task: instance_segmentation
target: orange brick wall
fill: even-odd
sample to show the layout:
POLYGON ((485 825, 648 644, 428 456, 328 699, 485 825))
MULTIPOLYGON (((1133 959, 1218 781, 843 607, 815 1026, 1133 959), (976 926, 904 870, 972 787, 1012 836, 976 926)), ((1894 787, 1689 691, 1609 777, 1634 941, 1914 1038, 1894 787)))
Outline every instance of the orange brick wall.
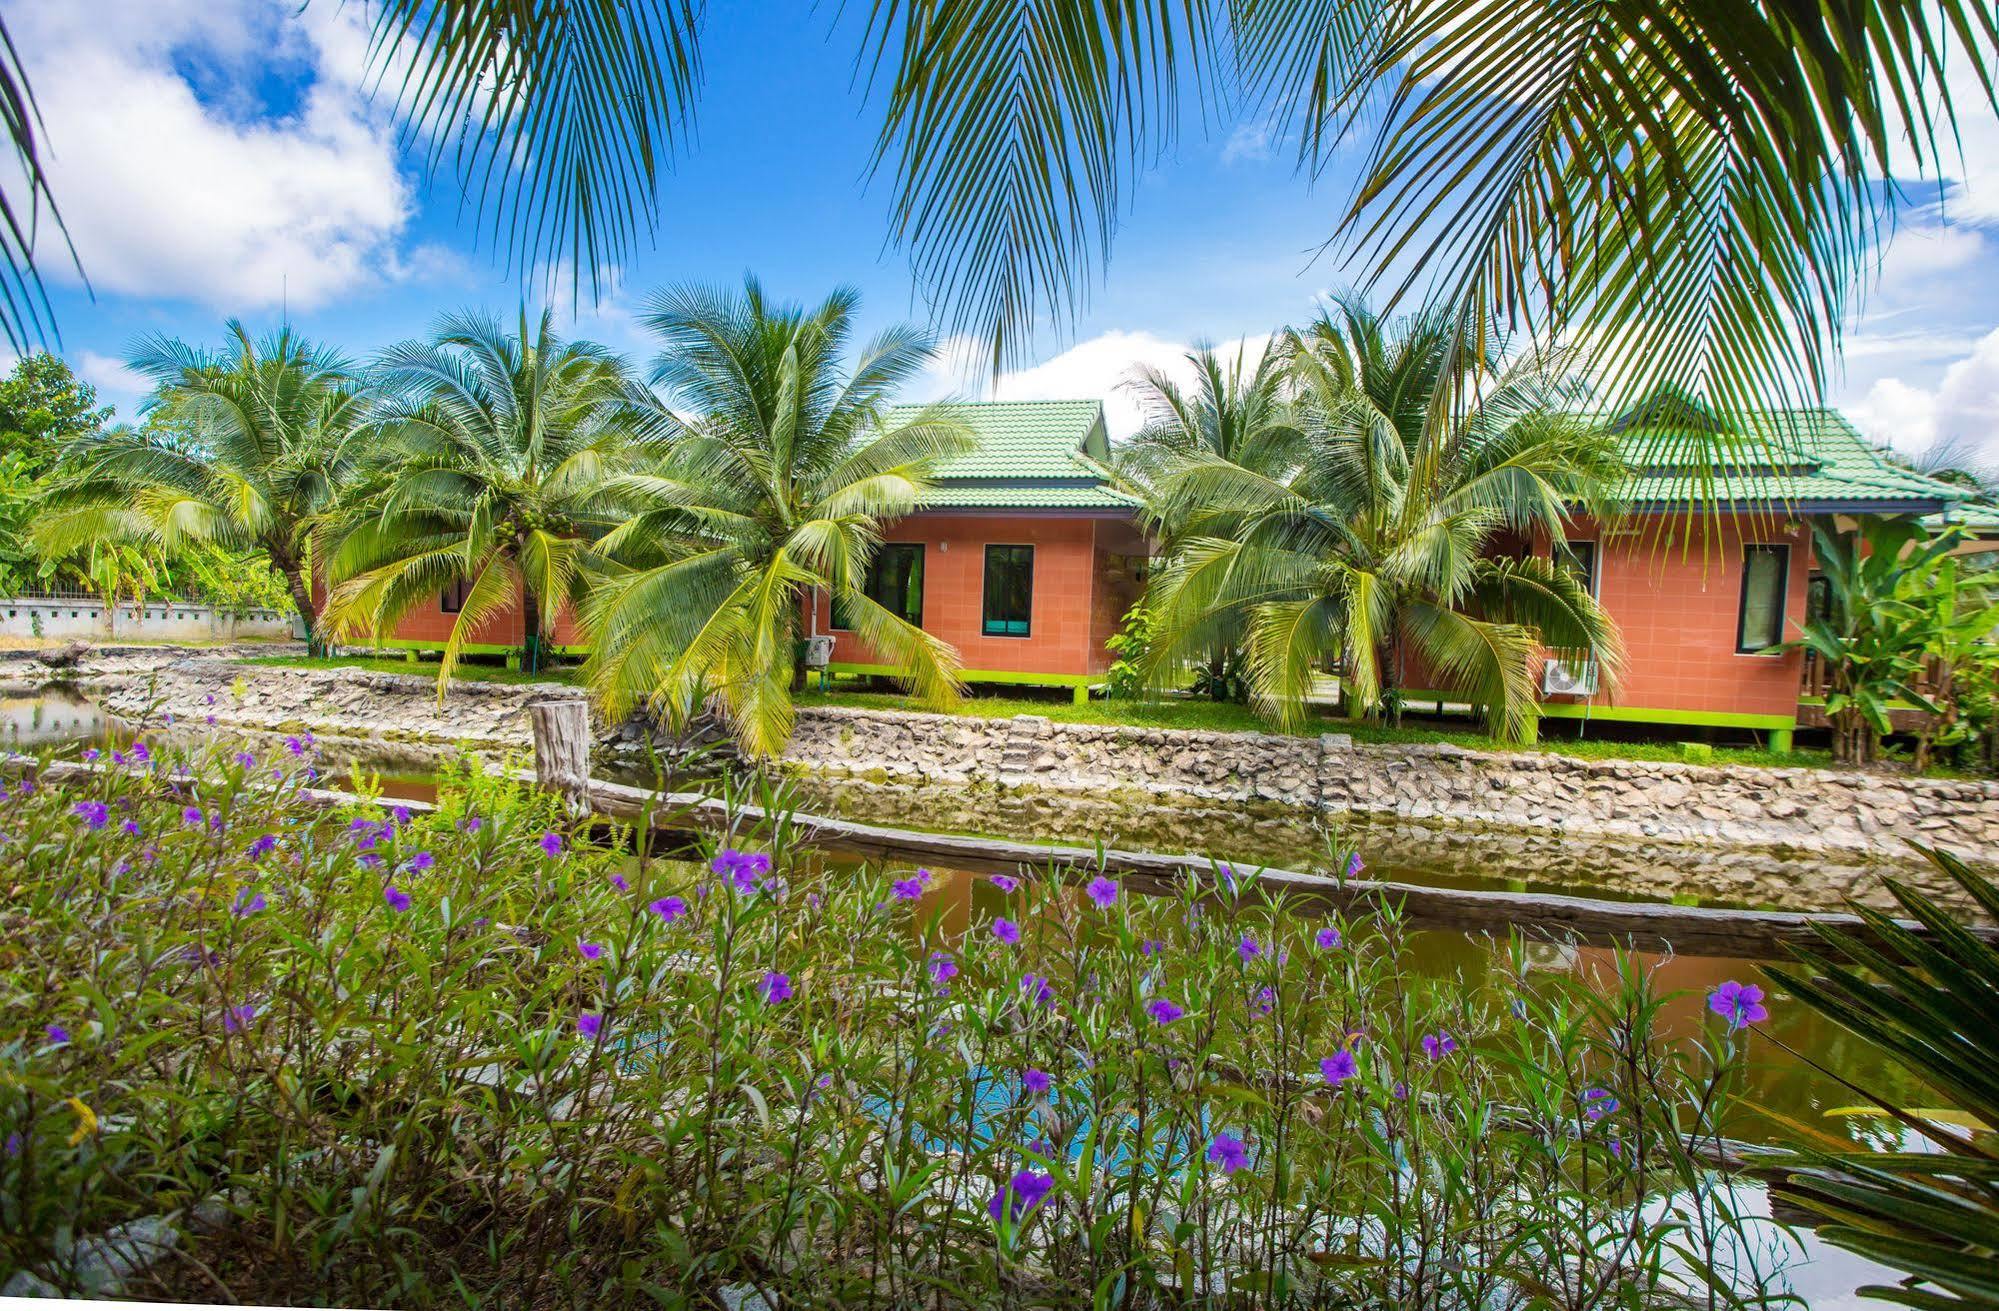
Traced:
MULTIPOLYGON (((1801 652, 1767 656, 1736 653, 1742 579, 1742 548, 1745 543, 1785 544, 1791 547, 1784 635, 1793 638, 1803 617, 1811 561, 1810 530, 1778 515, 1725 517, 1705 543, 1680 532, 1679 544, 1660 540, 1661 520, 1636 515, 1600 543, 1599 599, 1622 631, 1627 656, 1624 679, 1613 694, 1597 699, 1630 708, 1789 715, 1796 710, 1802 667, 1801 652)), ((1573 539, 1602 539, 1597 525, 1581 523, 1570 532, 1573 539)))
MULTIPOLYGON (((459 616, 442 610, 440 595, 418 605, 401 620, 391 637, 404 642, 435 642, 441 649, 459 616)), ((469 641, 475 644, 519 648, 523 640, 523 622, 517 607, 490 617, 476 628, 469 641)), ((570 645, 582 641, 567 610, 557 615, 553 640, 557 645, 570 645)), ((324 589, 315 587, 315 600, 320 606, 324 605, 324 589)))
MULTIPOLYGON (((1096 607, 1099 520, 1083 517, 926 513, 900 521, 885 533, 884 542, 924 544, 924 629, 956 647, 965 670, 1082 676, 1101 673, 1109 661, 1098 636, 1101 623, 1096 607), (1032 545, 1035 549, 1029 637, 986 637, 981 632, 984 550, 987 545, 1032 545)), ((832 630, 829 598, 819 597, 817 632, 835 636, 833 659, 836 663, 884 664, 850 634, 832 630)))

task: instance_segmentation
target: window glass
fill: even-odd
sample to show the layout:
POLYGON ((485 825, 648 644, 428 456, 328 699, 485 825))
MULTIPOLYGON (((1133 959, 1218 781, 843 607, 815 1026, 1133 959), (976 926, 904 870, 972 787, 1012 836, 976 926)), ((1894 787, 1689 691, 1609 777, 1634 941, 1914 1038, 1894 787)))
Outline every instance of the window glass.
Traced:
POLYGON ((1599 576, 1598 553, 1598 543, 1592 540, 1569 540, 1564 543, 1567 562, 1582 580, 1587 591, 1593 596, 1598 595, 1599 576))
POLYGON ((1746 653, 1760 652, 1782 641, 1789 547, 1781 545, 1745 545, 1737 650, 1746 653))
POLYGON ((1029 546, 1008 546, 990 545, 986 547, 984 580, 982 633, 988 636, 1027 637, 1030 632, 1033 564, 1033 548, 1029 546))
MULTIPOLYGON (((911 624, 921 627, 923 612, 923 579, 924 547, 920 544, 888 543, 877 548, 860 590, 872 600, 911 624)), ((840 598, 834 597, 831 610, 831 626, 837 629, 851 629, 851 620, 840 598)))
POLYGON ((447 587, 440 595, 440 610, 444 613, 460 613, 471 588, 470 580, 460 578, 447 587))

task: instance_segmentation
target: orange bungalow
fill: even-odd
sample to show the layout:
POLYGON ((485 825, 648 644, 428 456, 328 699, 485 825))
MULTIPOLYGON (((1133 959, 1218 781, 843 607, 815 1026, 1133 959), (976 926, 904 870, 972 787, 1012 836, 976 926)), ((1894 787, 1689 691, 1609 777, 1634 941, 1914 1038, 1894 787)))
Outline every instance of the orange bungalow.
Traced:
MULTIPOLYGON (((1821 724, 1801 652, 1766 653, 1795 632, 1816 595, 1809 520, 1863 514, 1931 514, 1948 509, 1958 490, 1893 466, 1836 411, 1811 410, 1765 415, 1752 448, 1761 462, 1703 484, 1670 457, 1670 433, 1633 431, 1625 440, 1637 475, 1625 498, 1629 511, 1608 528, 1579 517, 1562 545, 1622 632, 1627 658, 1623 679, 1612 689, 1587 663, 1548 661, 1542 672, 1543 716, 1558 719, 1754 731, 1786 750, 1797 727, 1821 724)), ((1107 643, 1145 586, 1149 546, 1137 526, 1138 501, 1112 485, 1102 405, 1095 401, 967 402, 952 407, 976 437, 976 449, 943 464, 921 509, 888 527, 864 586, 874 599, 955 647, 968 683, 1066 687, 1081 702, 1112 663, 1107 643)), ((897 672, 846 630, 829 597, 819 594, 804 625, 832 673, 892 676, 897 672)), ((446 592, 433 612, 412 613, 383 645, 412 649, 441 647, 462 598, 446 592)), ((521 645, 520 617, 509 612, 483 625, 473 651, 508 654, 521 645)), ((566 614, 557 623, 556 648, 575 653, 577 636, 566 614)), ((1404 693, 1412 704, 1453 701, 1450 693, 1420 689, 1404 693)))

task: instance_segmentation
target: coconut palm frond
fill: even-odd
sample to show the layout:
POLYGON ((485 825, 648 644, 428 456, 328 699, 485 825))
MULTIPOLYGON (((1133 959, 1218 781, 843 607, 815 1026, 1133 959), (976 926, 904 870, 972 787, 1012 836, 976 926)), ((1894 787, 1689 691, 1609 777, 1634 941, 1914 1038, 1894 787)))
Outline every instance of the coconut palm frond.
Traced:
POLYGON ((604 292, 606 274, 652 230, 660 181, 690 129, 701 70, 699 42, 704 6, 691 0, 651 0, 647 3, 549 3, 545 0, 384 0, 375 7, 371 49, 373 75, 392 89, 413 138, 423 142, 430 171, 451 167, 469 204, 486 215, 496 245, 503 245, 513 267, 562 262, 579 287, 586 279, 594 297, 604 292))

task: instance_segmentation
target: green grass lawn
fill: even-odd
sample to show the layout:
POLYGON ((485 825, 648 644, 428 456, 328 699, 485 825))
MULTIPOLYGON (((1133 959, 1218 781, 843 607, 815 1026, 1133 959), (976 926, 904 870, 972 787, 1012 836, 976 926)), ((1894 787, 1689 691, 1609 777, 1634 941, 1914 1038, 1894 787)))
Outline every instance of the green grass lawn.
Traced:
MULTIPOLYGON (((240 658, 236 664, 323 669, 352 668, 381 673, 412 675, 434 678, 438 667, 437 660, 410 661, 400 657, 341 656, 334 657, 259 656, 240 658)), ((466 680, 512 684, 547 683, 575 684, 579 681, 577 667, 569 665, 559 665, 531 674, 494 663, 480 663, 469 659, 459 661, 455 676, 466 680)))
MULTIPOLYGON (((1227 731, 1285 732, 1242 706, 1191 700, 1148 702, 1096 700, 1078 706, 1067 700, 988 696, 963 697, 950 713, 992 718, 1032 713, 1060 722, 1227 731)), ((1640 742, 1562 737, 1560 722, 1543 722, 1544 739, 1524 748, 1502 745, 1476 729, 1426 725, 1373 726, 1319 714, 1294 731, 1303 737, 1329 732, 1350 733, 1356 742, 1375 744, 1449 744, 1480 751, 1528 749, 1592 759, 1620 759, 1677 762, 1687 759, 1679 742, 1640 742)), ((1712 763, 1769 766, 1824 766, 1830 764, 1829 752, 1812 750, 1780 752, 1748 747, 1715 746, 1712 763)), ((836 689, 829 694, 813 689, 798 698, 800 705, 843 706, 896 710, 923 709, 902 694, 836 689)))

